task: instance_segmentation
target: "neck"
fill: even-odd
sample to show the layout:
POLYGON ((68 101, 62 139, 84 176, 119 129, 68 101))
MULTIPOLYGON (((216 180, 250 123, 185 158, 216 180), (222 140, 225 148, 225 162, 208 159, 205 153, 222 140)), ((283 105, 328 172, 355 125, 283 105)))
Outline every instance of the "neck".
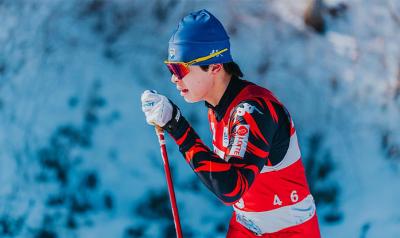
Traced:
POLYGON ((228 73, 224 73, 220 75, 219 75, 214 79, 214 83, 213 86, 210 90, 210 91, 204 99, 206 101, 210 104, 215 107, 220 101, 227 88, 229 83, 231 79, 231 75, 227 74, 228 73))

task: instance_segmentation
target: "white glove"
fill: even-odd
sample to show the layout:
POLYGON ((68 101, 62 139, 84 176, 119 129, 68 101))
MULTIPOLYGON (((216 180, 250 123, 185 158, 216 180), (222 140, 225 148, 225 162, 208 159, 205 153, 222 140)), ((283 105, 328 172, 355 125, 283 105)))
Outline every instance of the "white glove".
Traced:
POLYGON ((142 110, 145 114, 147 123, 151 125, 157 125, 163 127, 171 120, 173 111, 173 107, 168 98, 160 94, 153 90, 147 90, 142 93, 141 99, 142 105, 142 110))

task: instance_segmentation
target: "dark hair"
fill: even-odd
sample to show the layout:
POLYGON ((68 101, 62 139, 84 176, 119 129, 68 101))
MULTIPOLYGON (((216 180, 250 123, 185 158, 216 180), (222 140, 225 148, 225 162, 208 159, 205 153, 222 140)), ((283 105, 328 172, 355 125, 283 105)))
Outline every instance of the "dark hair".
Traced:
MULTIPOLYGON (((243 74, 239 66, 239 65, 232 61, 233 62, 223 63, 223 67, 226 72, 231 75, 239 78, 243 77, 243 74)), ((205 66, 200 66, 203 71, 207 71, 209 67, 209 65, 203 65, 205 66)))

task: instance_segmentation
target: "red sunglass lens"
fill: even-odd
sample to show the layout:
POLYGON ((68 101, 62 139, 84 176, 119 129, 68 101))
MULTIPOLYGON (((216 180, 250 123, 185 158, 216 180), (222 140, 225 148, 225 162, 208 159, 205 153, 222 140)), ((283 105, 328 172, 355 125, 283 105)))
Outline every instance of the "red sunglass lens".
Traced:
POLYGON ((166 64, 171 73, 175 75, 178 79, 181 79, 186 76, 189 72, 189 70, 185 65, 181 64, 173 63, 168 63, 170 64, 166 64))

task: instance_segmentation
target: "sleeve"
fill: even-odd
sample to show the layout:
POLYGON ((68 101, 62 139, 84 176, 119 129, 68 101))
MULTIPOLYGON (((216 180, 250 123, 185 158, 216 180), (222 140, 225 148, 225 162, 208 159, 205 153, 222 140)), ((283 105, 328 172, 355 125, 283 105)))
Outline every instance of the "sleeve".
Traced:
POLYGON ((183 155, 187 162, 205 185, 223 202, 228 205, 234 203, 241 198, 244 193, 250 188, 256 176, 267 162, 273 137, 278 126, 275 112, 263 102, 259 101, 243 101, 234 108, 229 121, 230 138, 224 161, 204 144, 185 118, 181 116, 179 110, 174 118, 174 122, 167 124, 167 130, 177 143, 180 151, 183 155))

